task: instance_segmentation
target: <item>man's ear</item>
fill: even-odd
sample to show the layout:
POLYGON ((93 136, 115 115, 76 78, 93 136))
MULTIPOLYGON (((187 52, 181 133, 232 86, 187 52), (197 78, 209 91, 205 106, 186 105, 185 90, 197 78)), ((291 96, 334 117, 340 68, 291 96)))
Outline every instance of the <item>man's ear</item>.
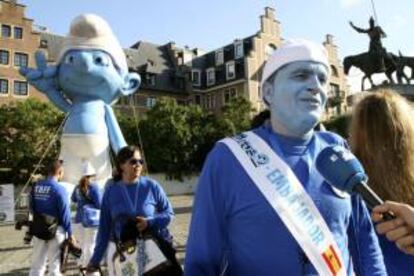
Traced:
POLYGON ((269 108, 273 100, 273 87, 267 80, 263 85, 262 90, 263 88, 262 94, 263 92, 263 100, 269 108))
POLYGON ((141 81, 139 74, 135 73, 128 73, 124 78, 124 83, 122 89, 121 87, 121 92, 123 96, 127 96, 133 93, 139 88, 141 81))

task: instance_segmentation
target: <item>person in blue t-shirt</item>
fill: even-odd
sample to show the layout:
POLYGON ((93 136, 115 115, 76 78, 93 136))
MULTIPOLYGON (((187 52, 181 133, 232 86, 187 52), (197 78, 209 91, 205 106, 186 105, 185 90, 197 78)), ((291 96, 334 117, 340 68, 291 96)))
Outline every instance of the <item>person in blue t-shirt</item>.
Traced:
POLYGON ((71 218, 70 213, 70 207, 67 193, 64 187, 57 183, 62 179, 64 172, 61 160, 53 162, 48 170, 49 175, 45 180, 39 181, 33 188, 32 195, 32 200, 30 204, 32 212, 37 214, 49 216, 49 218, 57 219, 58 227, 54 238, 50 240, 44 240, 34 237, 34 241, 32 256, 32 263, 29 276, 44 276, 46 269, 46 265, 48 262, 48 271, 50 275, 61 275, 60 270, 60 256, 61 252, 60 247, 67 236, 71 243, 76 244, 76 240, 72 234, 71 218))
POLYGON ((107 184, 104 193, 101 208, 101 215, 96 244, 93 255, 88 266, 88 271, 93 271, 98 267, 107 251, 107 262, 109 275, 114 275, 114 256, 119 256, 117 249, 118 242, 122 241, 121 233, 125 228, 130 219, 133 219, 133 229, 126 229, 131 233, 137 230, 142 233, 148 230, 158 236, 165 241, 172 243, 172 238, 167 227, 173 218, 174 215, 172 207, 163 189, 159 183, 153 179, 141 175, 144 163, 139 148, 135 146, 128 146, 121 149, 118 153, 116 159, 116 170, 117 174, 107 184))
MULTIPOLYGON (((329 132, 320 132, 313 130, 323 115, 327 98, 330 66, 325 49, 321 45, 305 40, 294 40, 286 43, 276 50, 266 63, 262 75, 262 90, 263 99, 270 111, 270 120, 253 130, 291 169, 315 204, 338 246, 343 262, 340 266, 346 275, 386 275, 383 259, 376 235, 368 212, 360 197, 346 194, 337 190, 328 184, 316 170, 315 161, 318 154, 326 147, 332 145, 346 146, 346 142, 339 136, 329 132)), ((240 276, 261 275, 317 275, 317 272, 297 241, 281 219, 282 214, 277 213, 268 202, 226 144, 218 142, 209 154, 201 173, 195 198, 186 251, 185 268, 185 275, 235 275, 240 276)))
MULTIPOLYGON (((353 151, 364 167, 369 179, 368 185, 384 200, 389 200, 414 205, 414 125, 413 120, 414 110, 409 102, 395 91, 388 89, 380 89, 363 97, 354 108, 352 116, 350 131, 350 144, 353 151)), ((408 276, 414 274, 414 257, 406 253, 414 253, 414 235, 405 237, 407 233, 414 233, 414 229, 408 225, 401 219, 377 225, 379 229, 378 235, 388 273, 391 276, 408 276)), ((378 215, 375 211, 373 218, 379 223, 378 215)), ((396 205, 389 202, 386 206, 394 207, 396 205)))
POLYGON ((84 206, 88 204, 91 208, 100 209, 102 198, 102 192, 98 184, 94 183, 93 180, 95 176, 95 170, 89 162, 82 163, 82 173, 83 175, 79 182, 79 184, 74 190, 70 199, 76 204, 76 209, 75 224, 79 230, 79 240, 82 250, 82 255, 78 262, 81 267, 86 267, 92 255, 98 230, 97 225, 88 225, 88 219, 84 218, 86 215, 84 211, 84 206))

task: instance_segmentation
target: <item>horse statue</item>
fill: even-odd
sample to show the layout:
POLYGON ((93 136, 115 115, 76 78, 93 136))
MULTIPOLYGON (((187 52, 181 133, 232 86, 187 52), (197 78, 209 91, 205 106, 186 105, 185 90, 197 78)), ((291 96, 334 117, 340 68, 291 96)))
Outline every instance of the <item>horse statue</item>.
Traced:
POLYGON ((364 83, 367 78, 370 82, 372 87, 375 86, 372 80, 371 76, 376 73, 385 73, 390 83, 395 83, 392 77, 392 73, 397 70, 398 56, 387 52, 384 56, 384 66, 375 62, 375 56, 369 52, 365 52, 357 55, 348 56, 344 58, 343 64, 344 68, 344 72, 347 76, 352 65, 353 66, 360 69, 364 74, 361 85, 361 90, 364 91, 364 83))
POLYGON ((402 55, 401 51, 399 51, 399 55, 397 61, 397 68, 396 70, 397 74, 397 78, 400 83, 402 83, 402 78, 404 78, 405 79, 407 84, 410 84, 410 80, 413 79, 414 79, 414 57, 404 56, 402 55), (409 67, 411 70, 411 75, 409 79, 406 75, 405 76, 404 69, 405 67, 409 67))

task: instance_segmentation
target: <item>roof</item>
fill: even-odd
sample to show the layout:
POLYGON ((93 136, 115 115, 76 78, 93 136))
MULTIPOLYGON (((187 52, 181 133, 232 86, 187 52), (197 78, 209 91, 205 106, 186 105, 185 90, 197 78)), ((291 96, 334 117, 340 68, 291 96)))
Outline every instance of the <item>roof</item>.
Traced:
MULTIPOLYGON (((124 49, 127 60, 128 67, 133 71, 143 74, 149 73, 154 74, 156 78, 155 85, 148 85, 144 80, 142 83, 143 88, 154 90, 159 90, 176 93, 185 93, 185 87, 184 80, 178 80, 184 76, 177 73, 177 69, 173 63, 166 45, 158 45, 151 43, 142 41, 137 43, 131 48, 124 49)), ((41 48, 48 49, 48 61, 56 61, 63 43, 64 37, 59 35, 45 32, 41 32, 41 48)), ((146 76, 141 75, 141 79, 146 76)))

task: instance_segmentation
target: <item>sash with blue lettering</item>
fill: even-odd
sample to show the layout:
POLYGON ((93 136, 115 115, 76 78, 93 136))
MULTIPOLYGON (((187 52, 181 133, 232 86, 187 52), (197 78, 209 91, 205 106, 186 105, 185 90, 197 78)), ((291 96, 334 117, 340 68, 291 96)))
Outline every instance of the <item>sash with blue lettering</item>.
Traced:
POLYGON ((275 153, 265 141, 254 133, 250 131, 231 138, 226 138, 220 141, 229 148, 246 172, 289 230, 303 250, 317 271, 321 275, 326 275, 341 276, 346 275, 346 269, 337 244, 334 238, 322 216, 312 200, 288 165, 275 153))

